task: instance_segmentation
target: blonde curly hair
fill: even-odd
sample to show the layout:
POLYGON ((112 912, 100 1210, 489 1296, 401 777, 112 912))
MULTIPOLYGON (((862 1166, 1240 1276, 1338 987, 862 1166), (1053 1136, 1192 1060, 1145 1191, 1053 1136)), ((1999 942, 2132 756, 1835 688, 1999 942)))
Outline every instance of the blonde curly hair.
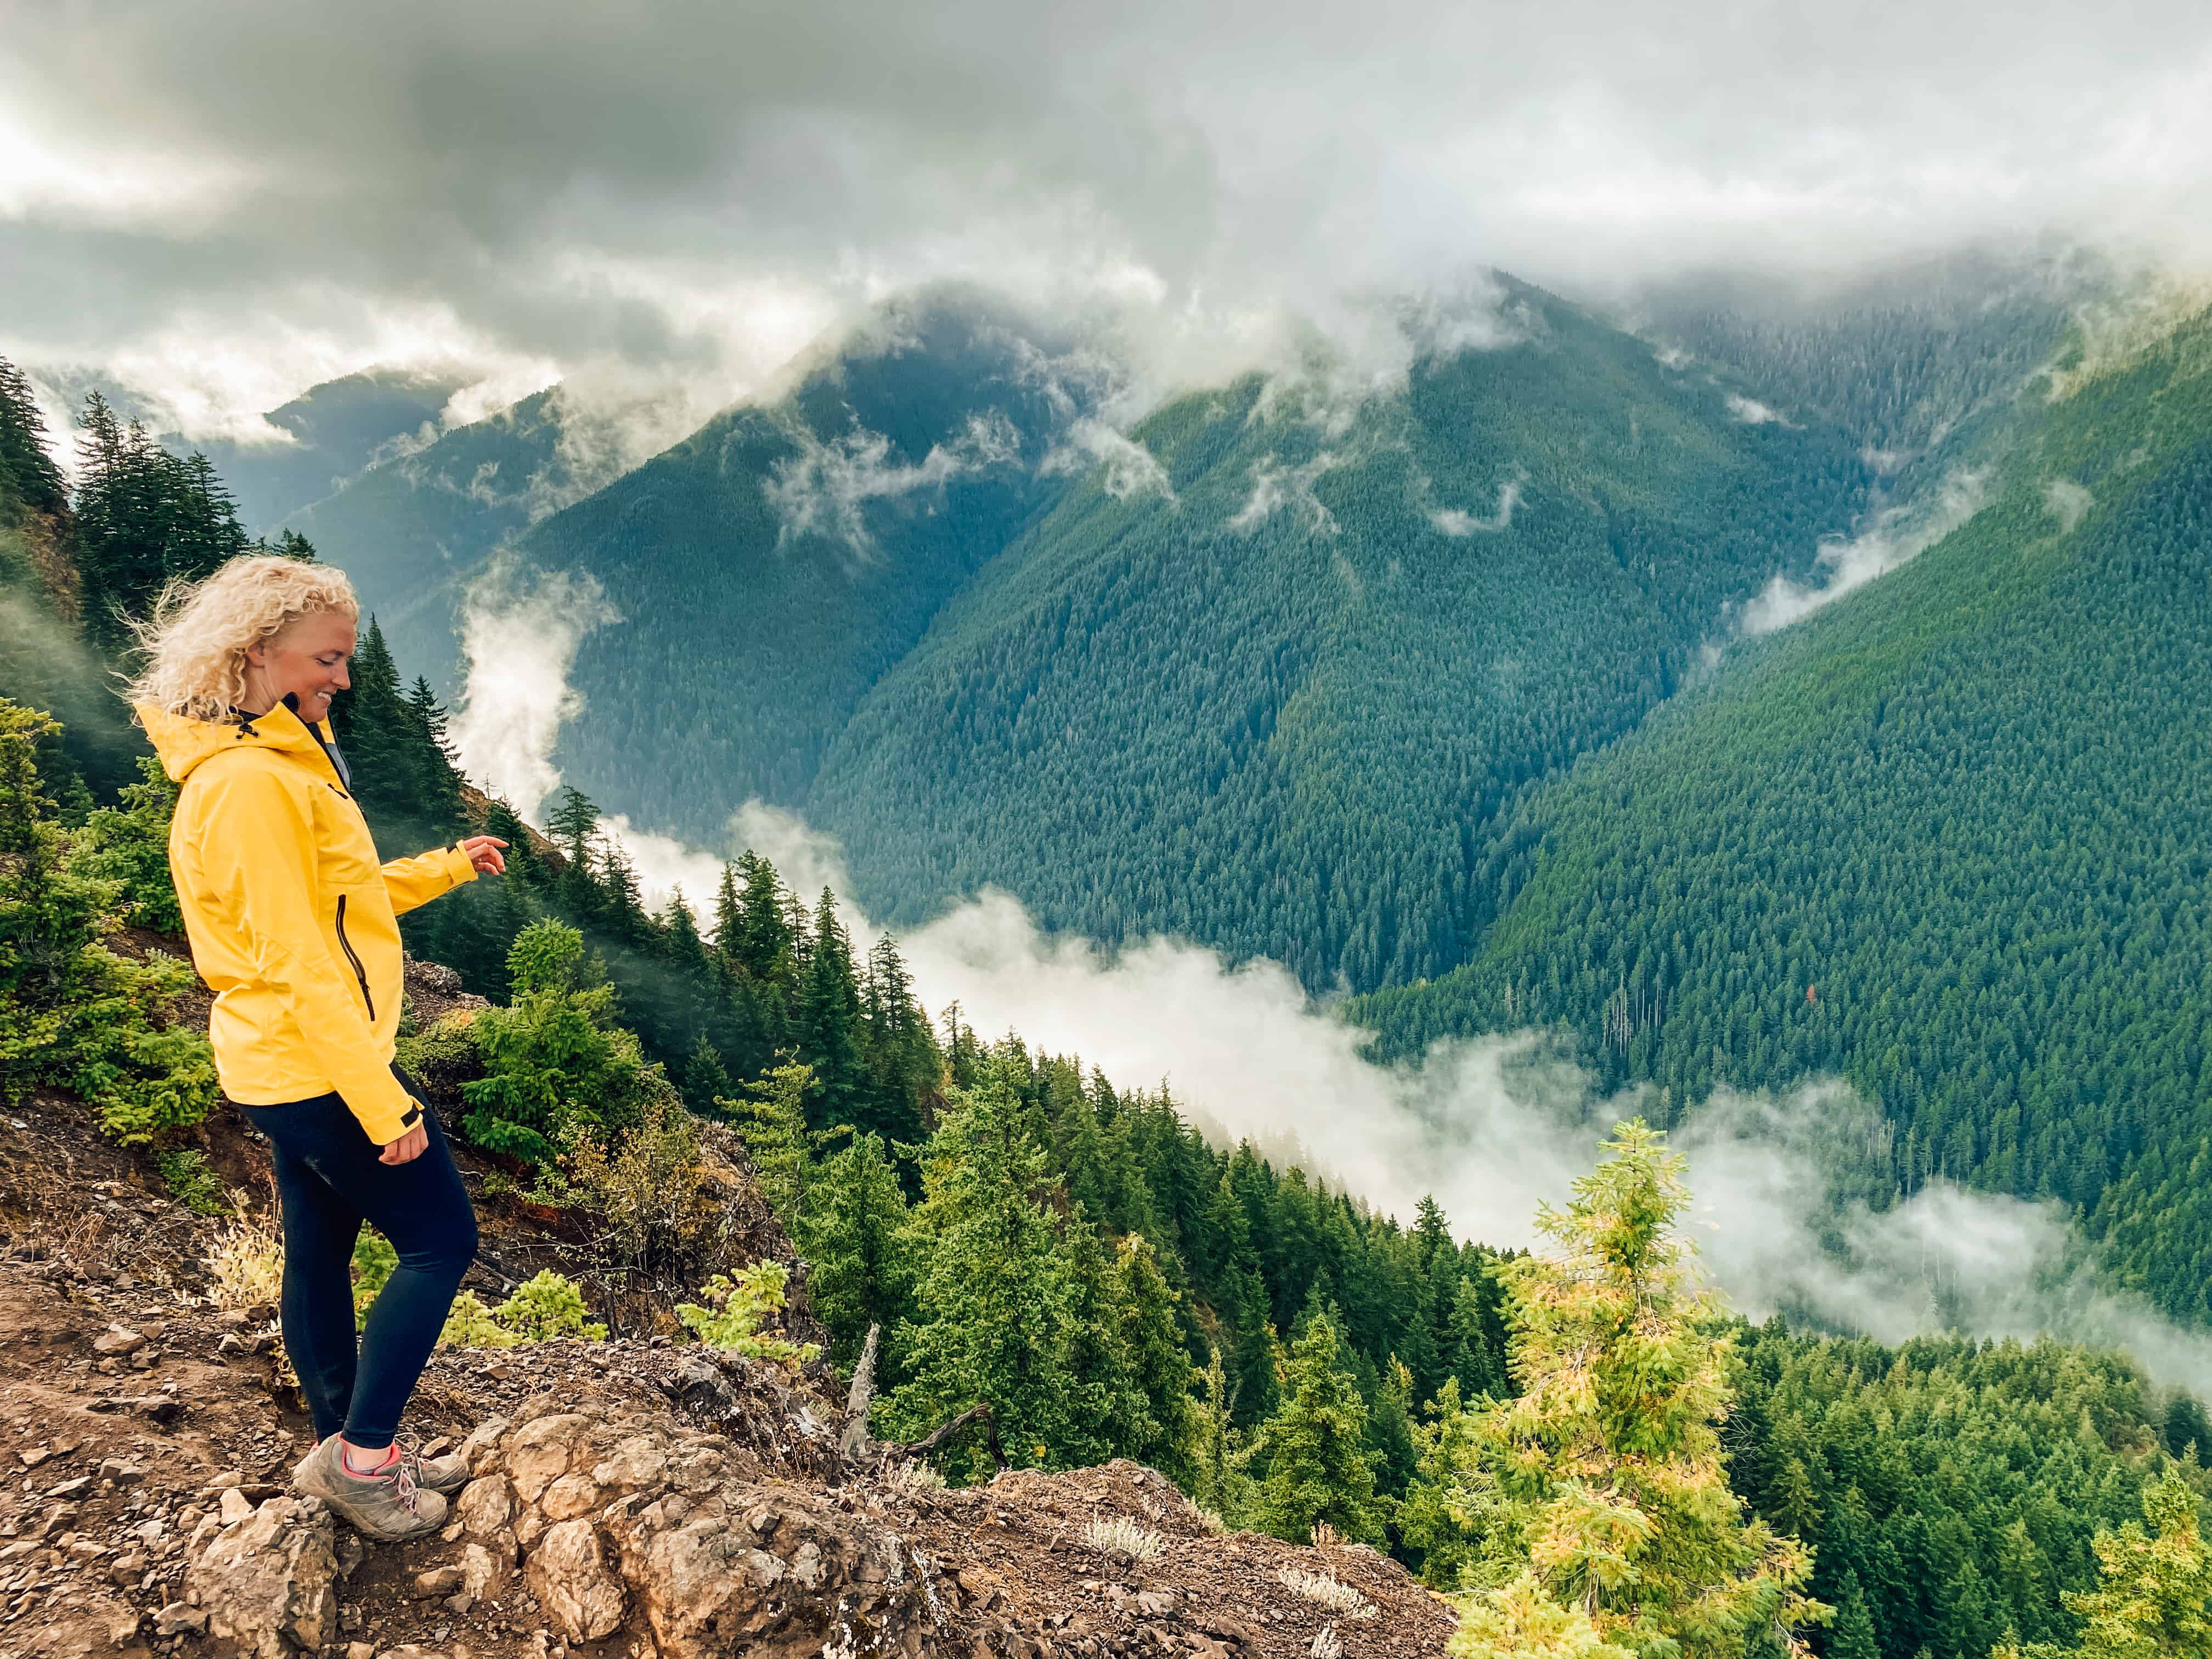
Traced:
POLYGON ((147 620, 132 623, 143 664, 124 690, 131 702, 195 719, 219 720, 246 698, 247 649, 270 640, 303 616, 338 611, 357 624, 361 608, 349 580, 341 569, 286 556, 264 554, 234 556, 198 582, 173 579, 165 587, 147 620))

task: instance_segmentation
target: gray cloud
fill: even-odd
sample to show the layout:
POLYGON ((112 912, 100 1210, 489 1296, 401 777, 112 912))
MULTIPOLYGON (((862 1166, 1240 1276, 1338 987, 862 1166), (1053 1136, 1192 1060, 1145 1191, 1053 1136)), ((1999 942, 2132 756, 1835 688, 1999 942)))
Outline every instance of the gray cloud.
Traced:
POLYGON ((14 8, 0 57, 0 349, 39 363, 94 364, 144 390, 187 429, 229 430, 309 382, 378 361, 621 362, 696 378, 724 398, 761 381, 799 341, 891 289, 942 276, 980 277, 1040 300, 1103 301, 1231 337, 1242 310, 1285 304, 1325 318, 1345 294, 1454 285, 1469 266, 1497 264, 1544 282, 1608 284, 1711 263, 1794 267, 1860 264, 1979 237, 2161 235, 2212 222, 2212 17, 2183 0, 2128 9, 2002 9, 1988 0, 1937 9, 1785 3, 1744 13, 1589 0, 1518 12, 1388 0, 1348 30, 1340 9, 1316 4, 1047 8, 976 0, 933 7, 602 6, 286 5, 259 0, 152 8, 14 8))

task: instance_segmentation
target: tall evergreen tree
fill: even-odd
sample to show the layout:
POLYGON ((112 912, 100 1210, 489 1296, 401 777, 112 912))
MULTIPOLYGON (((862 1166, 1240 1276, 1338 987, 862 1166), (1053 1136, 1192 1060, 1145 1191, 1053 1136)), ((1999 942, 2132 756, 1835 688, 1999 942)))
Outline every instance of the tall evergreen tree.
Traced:
MULTIPOLYGON (((1071 1376, 1064 1362, 1071 1342, 1071 1276, 1048 1199, 1057 1195, 1042 1148, 1019 1127, 1013 1079, 1001 1064, 974 1090, 957 1092, 924 1154, 922 1202, 915 1208, 908 1235, 917 1262, 916 1318, 900 1331, 912 1379, 889 1397, 886 1420, 903 1430, 926 1431, 980 1401, 992 1406, 1006 1455, 1017 1464, 1048 1465, 1072 1437, 1071 1376)), ((974 1469, 976 1455, 963 1451, 950 1460, 956 1472, 974 1469)))
POLYGON ((1346 1540, 1378 1545, 1384 1541, 1382 1516, 1376 1501, 1374 1467, 1365 1446, 1367 1409, 1352 1377, 1339 1366, 1339 1333, 1328 1314, 1318 1312, 1309 1319, 1291 1346, 1281 1379, 1282 1405, 1258 1431, 1258 1448, 1265 1468, 1254 1497, 1250 1519, 1261 1529, 1292 1542, 1310 1541, 1316 1523, 1325 1522, 1346 1540))
POLYGON ((1718 1304, 1701 1285, 1674 1224, 1688 1200, 1680 1159, 1639 1119, 1618 1125, 1597 1170, 1577 1181, 1566 1212, 1540 1211, 1538 1224, 1556 1249, 1516 1260, 1506 1272, 1514 1331, 1511 1364, 1523 1390, 1517 1399, 1474 1407, 1469 1431, 1454 1437, 1472 1454, 1462 1473, 1462 1508, 1486 1517, 1477 1562, 1492 1589, 1473 1604, 1452 1644, 1459 1659, 1492 1659, 1577 1631, 1579 1642, 1643 1651, 1656 1643, 1679 1644, 1687 1654, 1740 1655, 1750 1632, 1816 1622, 1826 1611, 1799 1593, 1812 1568, 1805 1547, 1744 1516, 1742 1502, 1728 1488, 1717 1426, 1729 1409, 1730 1336, 1717 1330, 1718 1304))

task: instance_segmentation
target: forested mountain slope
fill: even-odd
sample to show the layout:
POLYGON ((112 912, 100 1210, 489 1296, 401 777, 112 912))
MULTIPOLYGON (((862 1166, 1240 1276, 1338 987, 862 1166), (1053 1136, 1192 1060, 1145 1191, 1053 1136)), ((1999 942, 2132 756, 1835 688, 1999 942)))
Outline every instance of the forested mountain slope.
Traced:
POLYGON ((572 672, 587 712, 564 733, 557 758, 571 781, 638 820, 719 843, 730 811, 754 794, 789 805, 801 799, 825 746, 868 689, 915 643, 945 600, 1066 487, 1062 437, 1101 391, 1105 365, 984 295, 950 289, 886 305, 856 334, 818 349, 781 399, 734 407, 643 467, 536 528, 517 548, 527 568, 588 574, 624 622, 586 637, 572 672))
POLYGON ((562 410, 558 387, 540 392, 483 420, 447 432, 426 448, 375 465, 335 493, 289 516, 288 526, 310 540, 328 560, 347 569, 369 611, 375 614, 403 659, 450 695, 461 672, 459 622, 466 586, 501 544, 573 495, 574 482, 563 448, 562 410))
POLYGON ((2212 1317, 2212 1206, 2200 1166, 2212 1114, 2208 1099, 2212 771, 2212 317, 2197 316, 2152 349, 2076 380, 2029 418, 1980 515, 1907 567, 1784 633, 1740 647, 1746 659, 1658 715, 1640 733, 1517 805, 1474 878, 1498 915, 1473 963, 1434 983, 1379 994, 1357 1010, 1401 1054, 1450 1033, 1561 1022, 1607 1085, 1650 1079, 1693 1101, 1717 1080, 1778 1087, 1814 1073, 1838 1073, 1884 1105, 1897 1133, 1875 1155, 1873 1196, 1910 1191, 1934 1175, 2080 1205, 2121 1272, 2183 1317, 2212 1317))
POLYGON ((1703 365, 1670 369, 1647 344, 1534 289, 1514 287, 1508 307, 1523 337, 1505 349, 1434 352, 1417 362, 1403 391, 1349 404, 1257 379, 1174 402, 1133 428, 1161 470, 1149 483, 1102 471, 985 568, 840 732, 805 802, 813 818, 843 836, 866 902, 906 921, 987 883, 1012 889, 1047 923, 1112 941, 1161 929, 1287 963, 1310 985, 1370 988, 1438 973, 1457 963, 1488 896, 1475 883, 1486 820, 1520 787, 1631 728, 1689 678, 1727 603, 1810 562, 1820 537, 1849 528, 1875 477, 1856 437, 1831 422, 1747 420, 1737 386, 1703 365))
POLYGON ((210 438, 193 445, 173 434, 164 434, 163 444, 181 456, 197 448, 206 455, 236 496, 240 519, 256 535, 273 532, 295 513, 329 496, 373 465, 422 444, 426 425, 434 436, 441 412, 461 383, 455 375, 386 368, 363 371, 316 386, 265 416, 268 425, 289 436, 290 441, 252 444, 226 438, 210 438))

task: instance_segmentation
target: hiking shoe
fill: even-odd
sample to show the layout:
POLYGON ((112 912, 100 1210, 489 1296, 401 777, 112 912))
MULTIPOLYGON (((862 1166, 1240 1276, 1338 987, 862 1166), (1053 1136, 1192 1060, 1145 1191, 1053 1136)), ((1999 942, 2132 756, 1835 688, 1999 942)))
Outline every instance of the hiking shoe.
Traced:
POLYGON ((473 1478, 469 1464, 459 1454, 448 1454, 434 1458, 424 1457, 403 1439, 395 1443, 399 1445, 403 1459, 417 1486, 450 1498, 459 1492, 473 1478))
POLYGON ((294 1486, 297 1491, 319 1498, 362 1534, 380 1540, 402 1541, 436 1532, 447 1517, 446 1497, 419 1485, 404 1453, 373 1475, 356 1475, 344 1467, 339 1436, 331 1435, 317 1446, 294 1470, 294 1486))

